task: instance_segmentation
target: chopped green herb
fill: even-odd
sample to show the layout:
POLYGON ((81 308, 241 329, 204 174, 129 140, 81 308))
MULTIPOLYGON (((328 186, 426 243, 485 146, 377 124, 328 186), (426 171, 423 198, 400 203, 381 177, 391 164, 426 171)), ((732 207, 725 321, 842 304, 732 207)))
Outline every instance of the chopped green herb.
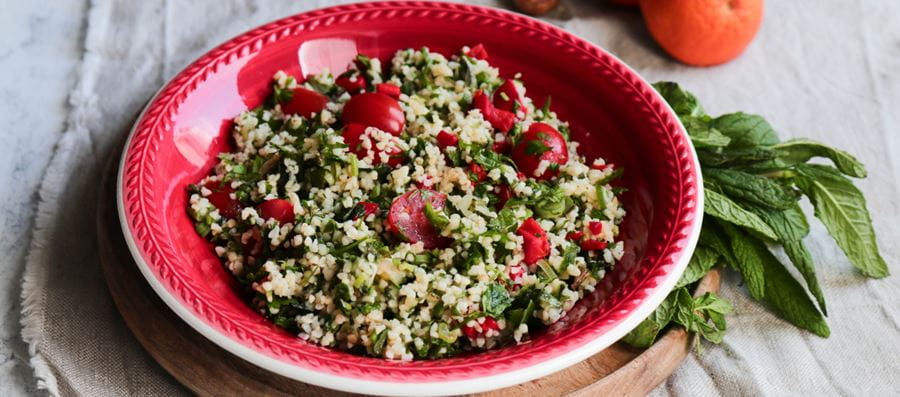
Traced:
POLYGON ((538 156, 551 149, 550 147, 541 140, 530 140, 525 143, 525 153, 529 155, 533 155, 538 156))
POLYGON ((482 298, 481 302, 483 311, 488 314, 495 317, 500 317, 506 309, 513 302, 509 294, 505 287, 497 283, 490 283, 482 294, 482 298))

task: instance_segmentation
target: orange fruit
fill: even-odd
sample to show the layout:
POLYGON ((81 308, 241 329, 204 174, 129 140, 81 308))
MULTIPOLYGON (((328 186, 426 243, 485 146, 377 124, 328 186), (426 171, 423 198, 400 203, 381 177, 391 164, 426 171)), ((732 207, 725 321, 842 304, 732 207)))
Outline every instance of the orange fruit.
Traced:
POLYGON ((529 15, 538 16, 545 14, 549 12, 559 4, 559 0, 514 0, 514 5, 521 11, 529 15))
POLYGON ((735 58, 746 48, 758 31, 763 11, 763 0, 641 0, 640 5, 647 26, 651 34, 664 50, 678 60, 687 64, 699 66, 710 66, 720 64, 735 58))

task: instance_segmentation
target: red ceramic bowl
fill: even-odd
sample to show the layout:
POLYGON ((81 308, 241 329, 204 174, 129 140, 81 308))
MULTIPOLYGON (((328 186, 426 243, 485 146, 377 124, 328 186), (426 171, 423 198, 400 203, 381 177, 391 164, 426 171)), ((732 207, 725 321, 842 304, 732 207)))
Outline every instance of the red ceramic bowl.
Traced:
POLYGON ((297 15, 256 28, 214 49, 182 71, 155 96, 137 121, 126 147, 119 173, 118 203, 124 234, 140 270, 161 298, 189 325, 227 350, 263 368, 308 383, 352 392, 415 395, 462 394, 504 387, 543 376, 573 364, 612 344, 645 318, 672 289, 690 257, 698 235, 703 206, 699 166, 689 140, 671 109, 641 77, 607 52, 550 24, 496 9, 448 3, 388 2, 340 6, 297 15), (446 54, 480 42, 489 50, 490 61, 508 75, 521 72, 530 96, 540 103, 551 94, 554 111, 571 125, 572 134, 588 157, 601 156, 625 168, 623 203, 628 212, 622 230, 628 253, 593 294, 580 302, 565 318, 527 343, 487 352, 431 361, 399 362, 357 356, 307 343, 269 323, 240 299, 231 277, 203 239, 195 233, 186 212, 187 186, 210 172, 217 154, 227 149, 229 121, 241 111, 259 105, 267 92, 273 73, 281 69, 304 75, 328 68, 335 73, 343 71, 357 52, 386 59, 397 49, 426 46, 446 54))

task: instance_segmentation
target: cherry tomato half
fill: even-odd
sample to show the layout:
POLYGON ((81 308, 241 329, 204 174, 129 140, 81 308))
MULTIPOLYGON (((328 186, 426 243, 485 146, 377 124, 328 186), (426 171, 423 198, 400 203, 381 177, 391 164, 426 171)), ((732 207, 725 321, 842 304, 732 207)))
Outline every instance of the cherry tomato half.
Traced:
POLYGON ((261 217, 265 220, 272 218, 276 219, 281 224, 293 222, 295 218, 292 204, 289 200, 281 199, 269 199, 259 205, 259 212, 261 217))
POLYGON ((516 233, 523 237, 523 244, 524 262, 528 265, 533 265, 542 259, 548 256, 550 252, 550 246, 548 238, 545 232, 537 221, 532 218, 528 218, 521 224, 516 233))
POLYGON ((479 43, 478 44, 470 48, 466 55, 473 58, 483 60, 488 60, 488 54, 483 44, 479 43))
POLYGON ((222 216, 228 218, 236 218, 240 212, 241 208, 239 202, 230 195, 235 192, 227 182, 223 183, 211 181, 204 184, 205 188, 210 190, 211 192, 206 198, 212 205, 216 207, 222 216))
POLYGON ((425 249, 442 248, 448 246, 451 240, 440 235, 439 231, 434 227, 425 214, 425 204, 429 202, 433 209, 440 210, 444 208, 446 198, 445 194, 429 189, 422 188, 412 190, 394 199, 388 213, 387 220, 388 228, 410 243, 423 242, 425 249))
POLYGON ((437 142, 440 147, 444 148, 457 145, 459 140, 457 135, 450 133, 445 130, 441 130, 437 136, 437 142))
POLYGON ((362 75, 358 74, 354 75, 351 71, 340 76, 335 80, 335 84, 339 86, 352 95, 357 93, 366 88, 366 81, 362 75))
POLYGON ((587 240, 581 241, 580 246, 583 250, 589 251, 596 250, 602 250, 607 248, 608 242, 594 239, 587 240))
POLYGON ((511 129, 515 122, 515 115, 511 112, 504 110, 495 108, 492 103, 490 98, 482 91, 478 89, 473 96, 473 107, 479 110, 486 121, 494 128, 498 131, 505 133, 511 129))
POLYGON ((293 90, 291 100, 286 103, 281 104, 282 111, 287 114, 295 114, 308 118, 315 114, 320 113, 325 107, 329 99, 318 92, 302 87, 298 87, 293 90))
POLYGON ((364 93, 352 97, 345 105, 343 110, 342 119, 345 125, 352 124, 360 124, 364 126, 371 126, 390 133, 395 136, 399 136, 405 127, 405 116, 403 111, 399 105, 398 101, 386 95, 379 93, 364 93))
POLYGON ((581 241, 584 235, 584 231, 572 231, 574 232, 569 232, 566 236, 567 241, 568 240, 575 241, 581 241))
POLYGON ((514 83, 513 79, 507 79, 493 94, 493 103, 495 108, 512 112, 516 109, 520 110, 527 115, 528 111, 524 104, 524 98, 514 83), (518 105, 513 104, 518 103, 518 105))
POLYGON ((564 165, 568 160, 568 151, 565 139, 556 129, 546 123, 533 123, 522 136, 513 150, 511 155, 519 170, 529 177, 546 180, 556 176, 559 172, 551 166, 564 165), (542 160, 550 161, 551 167, 546 168, 540 175, 534 175, 542 160))
POLYGON ((380 93, 388 96, 394 99, 399 99, 401 92, 401 88, 395 84, 391 83, 380 83, 375 85, 375 89, 377 93, 380 93))

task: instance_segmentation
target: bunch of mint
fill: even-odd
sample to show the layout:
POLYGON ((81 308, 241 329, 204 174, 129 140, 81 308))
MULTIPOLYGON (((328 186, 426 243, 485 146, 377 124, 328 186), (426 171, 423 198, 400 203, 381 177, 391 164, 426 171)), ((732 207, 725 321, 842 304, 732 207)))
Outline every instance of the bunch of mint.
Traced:
POLYGON ((703 173, 705 194, 705 215, 699 242, 686 270, 675 289, 657 309, 623 340, 633 346, 648 347, 669 323, 676 323, 714 343, 721 343, 726 327, 724 315, 732 310, 731 304, 711 292, 694 298, 690 291, 715 266, 730 266, 740 274, 752 298, 765 303, 779 316, 797 326, 826 338, 831 333, 824 317, 827 313, 825 299, 816 277, 813 259, 803 242, 809 231, 808 221, 799 204, 800 198, 805 195, 814 206, 814 214, 823 224, 850 261, 865 276, 878 279, 888 275, 887 265, 879 253, 865 198, 848 177, 865 178, 865 167, 849 153, 808 139, 797 139, 781 142, 772 127, 760 116, 738 112, 712 117, 706 114, 695 96, 671 82, 660 82, 653 85, 672 107, 685 127, 697 151, 703 173), (780 248, 803 278, 805 288, 773 253, 780 248), (827 158, 833 165, 810 164, 813 157, 827 158))

